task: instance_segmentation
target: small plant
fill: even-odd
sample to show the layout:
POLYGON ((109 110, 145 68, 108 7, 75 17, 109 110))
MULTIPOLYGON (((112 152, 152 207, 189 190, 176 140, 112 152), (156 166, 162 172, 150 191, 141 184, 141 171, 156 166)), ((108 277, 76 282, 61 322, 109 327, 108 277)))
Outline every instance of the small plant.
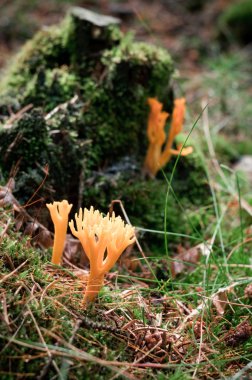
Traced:
POLYGON ((172 115, 171 126, 169 132, 168 139, 166 139, 165 128, 166 121, 169 115, 167 112, 162 111, 164 105, 154 98, 149 98, 148 103, 151 109, 148 120, 147 133, 149 144, 144 165, 144 171, 152 177, 155 177, 158 171, 168 163, 172 155, 179 155, 185 156, 193 152, 192 147, 182 148, 182 146, 178 144, 177 149, 172 149, 175 137, 182 131, 185 111, 185 99, 183 98, 176 99, 174 103, 174 109, 172 115), (163 146, 166 140, 165 148, 163 146))

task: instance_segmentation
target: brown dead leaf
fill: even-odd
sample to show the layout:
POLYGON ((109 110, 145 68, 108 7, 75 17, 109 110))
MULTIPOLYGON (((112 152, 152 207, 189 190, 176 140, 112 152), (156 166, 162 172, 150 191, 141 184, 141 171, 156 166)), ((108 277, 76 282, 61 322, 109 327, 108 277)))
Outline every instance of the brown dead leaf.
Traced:
POLYGON ((53 240, 52 233, 49 231, 45 229, 44 230, 40 230, 38 234, 32 239, 32 242, 37 245, 41 248, 47 249, 53 246, 53 240))
POLYGON ((203 332, 204 334, 206 330, 206 323, 202 320, 198 320, 196 321, 194 322, 196 323, 191 323, 194 333, 195 337, 198 339, 202 336, 203 332))
POLYGON ((75 238, 73 238, 73 236, 69 234, 67 234, 65 247, 64 250, 64 258, 66 258, 69 262, 73 263, 79 267, 84 268, 82 267, 86 267, 89 265, 89 261, 85 253, 79 240, 75 238))
POLYGON ((224 315, 225 311, 225 309, 228 303, 228 299, 226 291, 222 291, 224 292, 219 293, 214 297, 213 298, 213 304, 215 307, 217 311, 218 315, 224 315))
POLYGON ((89 275, 89 271, 80 269, 72 269, 72 273, 82 281, 85 282, 88 280, 89 275))
POLYGON ((0 186, 0 207, 3 207, 8 206, 13 204, 12 192, 14 188, 15 184, 15 183, 14 179, 10 179, 6 185, 4 186, 0 186))
POLYGON ((185 272, 189 272, 194 270, 195 266, 199 261, 201 256, 201 250, 199 246, 194 246, 196 247, 193 247, 188 250, 184 250, 176 256, 171 264, 171 273, 173 278, 174 278, 179 274, 185 272))

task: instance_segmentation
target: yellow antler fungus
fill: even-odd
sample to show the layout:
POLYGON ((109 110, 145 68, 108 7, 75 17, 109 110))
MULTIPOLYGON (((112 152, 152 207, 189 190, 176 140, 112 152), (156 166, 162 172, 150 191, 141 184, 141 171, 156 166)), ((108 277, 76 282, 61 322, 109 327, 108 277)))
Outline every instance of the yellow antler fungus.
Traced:
POLYGON ((172 155, 180 155, 185 156, 189 154, 193 151, 192 147, 188 147, 181 150, 181 146, 177 146, 177 150, 172 148, 175 137, 182 131, 185 112, 185 99, 183 98, 176 99, 174 102, 174 109, 173 109, 171 125, 167 141, 164 148, 163 147, 166 139, 166 135, 164 130, 166 121, 169 115, 168 113, 162 111, 163 105, 156 98, 149 98, 148 103, 151 109, 148 120, 147 133, 149 145, 144 165, 144 167, 147 173, 154 177, 161 168, 165 166, 170 159, 172 155))
POLYGON ((90 272, 86 289, 84 296, 83 303, 86 304, 94 300, 102 286, 103 286, 105 273, 111 269, 125 249, 130 245, 135 242, 135 235, 133 227, 124 223, 120 217, 115 217, 114 212, 110 218, 107 214, 104 218, 99 211, 92 207, 89 209, 79 210, 79 214, 75 214, 76 230, 74 226, 74 221, 72 220, 69 224, 72 234, 79 239, 90 262, 90 272))
POLYGON ((53 202, 53 204, 46 204, 47 208, 49 209, 50 213, 54 226, 55 233, 54 240, 52 259, 52 263, 59 265, 60 263, 64 248, 65 241, 66 237, 68 222, 68 216, 72 207, 72 204, 70 204, 65 200, 59 202, 53 202))

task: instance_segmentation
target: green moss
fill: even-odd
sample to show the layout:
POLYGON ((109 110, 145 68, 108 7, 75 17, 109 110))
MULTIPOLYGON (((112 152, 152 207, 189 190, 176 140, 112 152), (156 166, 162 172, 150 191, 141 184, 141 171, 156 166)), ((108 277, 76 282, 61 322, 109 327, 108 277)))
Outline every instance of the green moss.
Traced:
POLYGON ((16 97, 16 92, 12 93, 11 91, 8 91, 8 93, 2 93, 0 100, 0 122, 4 122, 6 118, 7 117, 8 117, 10 113, 10 108, 15 114, 19 109, 20 111, 20 104, 16 97))
POLYGON ((113 162, 114 157, 120 158, 127 154, 137 157, 144 155, 147 147, 146 134, 146 123, 148 111, 146 101, 149 96, 156 96, 160 99, 166 99, 166 107, 169 107, 172 98, 168 92, 169 82, 173 72, 173 65, 169 54, 163 49, 141 43, 135 43, 126 37, 121 44, 110 50, 106 50, 103 55, 101 61, 107 74, 104 78, 102 86, 94 80, 87 79, 83 85, 83 95, 85 100, 91 102, 83 116, 87 129, 86 136, 92 140, 93 149, 103 167, 104 159, 107 165, 113 162))
POLYGON ((18 165, 20 171, 25 171, 31 163, 38 161, 42 164, 46 162, 47 158, 46 154, 48 141, 47 136, 46 124, 40 110, 34 109, 30 114, 26 114, 15 124, 10 128, 5 129, 5 128, 0 129, 0 166, 5 169, 6 174, 9 173, 13 165, 18 165))
POLYGON ((38 32, 32 39, 25 44, 23 48, 17 56, 7 74, 4 83, 4 87, 16 88, 14 89, 16 90, 27 87, 25 86, 29 85, 30 78, 43 68, 55 68, 69 63, 67 51, 63 45, 63 35, 61 27, 50 27, 38 32))
POLYGON ((237 151, 237 147, 235 143, 234 143, 225 136, 220 134, 218 134, 217 138, 212 139, 214 143, 216 154, 217 152, 218 157, 220 157, 222 163, 231 163, 235 161, 239 158, 239 152, 237 151))
POLYGON ((164 99, 165 91, 174 70, 173 64, 170 56, 164 49, 144 43, 133 42, 130 35, 122 41, 120 45, 115 47, 111 50, 105 51, 103 56, 102 61, 107 68, 109 74, 107 83, 109 88, 118 84, 118 93, 120 94, 125 88, 124 84, 128 82, 128 87, 138 85, 135 90, 138 94, 144 91, 146 82, 148 85, 148 96, 157 96, 160 100, 164 99), (119 87, 121 83, 121 88, 119 87))
POLYGON ((244 0, 239 2, 238 2, 231 5, 226 9, 220 17, 219 22, 219 27, 222 33, 231 39, 235 39, 241 42, 246 44, 252 42, 252 32, 251 28, 252 18, 252 0, 244 0))
POLYGON ((50 199, 54 198, 54 191, 56 191, 58 197, 68 197, 71 201, 72 197, 76 200, 78 193, 79 174, 81 169, 80 165, 80 153, 83 149, 81 143, 77 144, 77 132, 71 129, 71 125, 77 128, 79 121, 79 115, 78 110, 73 106, 64 111, 57 113, 53 120, 52 125, 50 120, 46 123, 42 113, 41 109, 33 109, 30 113, 26 113, 20 120, 13 124, 11 128, 6 129, 4 128, 0 129, 0 165, 4 177, 8 179, 9 173, 14 173, 16 182, 15 189, 15 194, 19 200, 23 202, 30 198, 35 191, 41 184, 46 176, 45 166, 49 165, 49 174, 48 179, 39 194, 50 199))
POLYGON ((49 145, 50 139, 44 118, 40 109, 33 109, 30 113, 26 113, 22 118, 7 129, 4 128, 0 129, 0 165, 4 177, 7 178, 11 175, 14 175, 16 180, 15 193, 21 202, 27 201, 42 182, 45 175, 42 168, 50 161, 50 150, 49 145))
POLYGON ((72 98, 78 89, 78 80, 75 74, 69 72, 68 66, 64 66, 61 68, 55 68, 51 70, 47 69, 47 70, 42 69, 35 74, 30 80, 27 85, 23 94, 22 93, 23 102, 27 104, 31 103, 35 106, 42 106, 46 112, 51 110, 59 104, 64 102, 72 98))

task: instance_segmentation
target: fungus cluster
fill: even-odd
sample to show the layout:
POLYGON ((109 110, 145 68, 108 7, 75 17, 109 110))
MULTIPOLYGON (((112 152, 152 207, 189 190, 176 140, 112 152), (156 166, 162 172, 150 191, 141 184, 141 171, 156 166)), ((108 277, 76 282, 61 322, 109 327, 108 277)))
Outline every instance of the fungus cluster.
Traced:
POLYGON ((172 155, 179 155, 185 156, 193 152, 192 147, 182 148, 182 146, 178 144, 177 149, 172 149, 175 137, 182 131, 185 113, 185 99, 183 98, 175 99, 170 128, 167 140, 166 138, 165 125, 169 114, 163 111, 163 104, 159 102, 156 98, 149 98, 148 103, 150 107, 150 111, 147 128, 147 135, 149 143, 144 165, 145 170, 150 176, 155 177, 158 171, 168 163, 172 155))
MULTIPOLYGON (((133 227, 124 223, 120 216, 116 217, 114 212, 110 218, 108 213, 105 217, 91 206, 90 210, 80 208, 79 213, 75 215, 76 229, 73 220, 70 221, 69 226, 73 235, 79 239, 86 254, 90 262, 90 271, 87 285, 84 296, 83 303, 86 304, 94 300, 103 285, 105 273, 110 270, 127 247, 135 242, 135 233, 133 227)), ((55 230, 55 234, 52 261, 54 263, 59 265, 63 251, 68 221, 68 216, 72 206, 67 201, 63 200, 62 202, 56 202, 46 205, 50 211, 55 230)))

